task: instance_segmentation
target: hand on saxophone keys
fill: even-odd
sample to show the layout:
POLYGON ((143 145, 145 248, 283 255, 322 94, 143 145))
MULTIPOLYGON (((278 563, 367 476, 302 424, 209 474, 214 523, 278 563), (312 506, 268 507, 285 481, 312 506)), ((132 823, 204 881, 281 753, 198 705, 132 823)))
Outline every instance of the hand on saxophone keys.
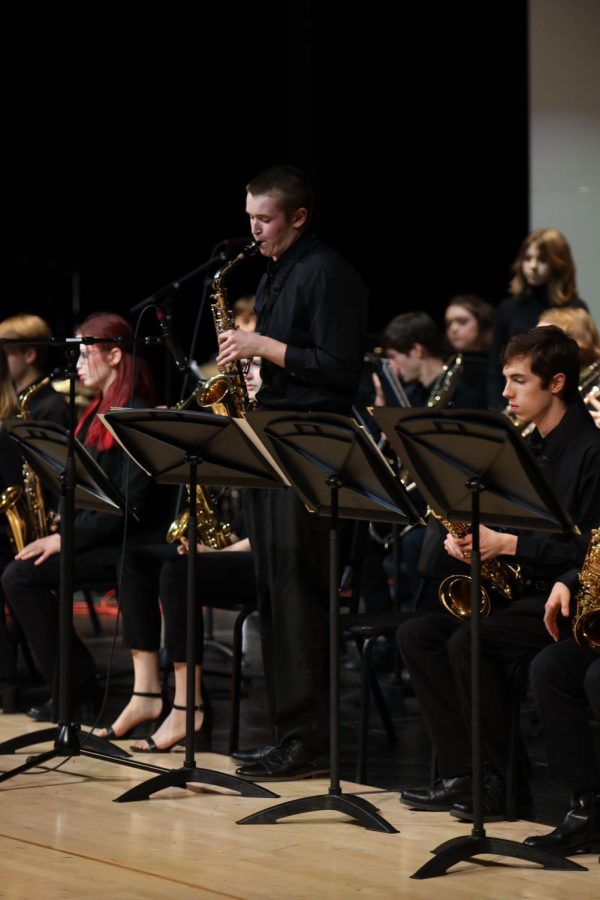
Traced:
POLYGON ((246 332, 240 329, 235 329, 223 333, 219 335, 219 352, 217 356, 217 365, 222 366, 230 364, 240 359, 251 359, 252 357, 261 355, 258 351, 260 344, 260 336, 252 332, 246 332))
MULTIPOLYGON (((479 533, 480 547, 480 558, 482 562, 493 559, 499 556, 512 556, 516 554, 517 539, 515 535, 495 531, 481 524, 479 533)), ((445 548, 449 555, 461 561, 470 561, 473 541, 471 533, 461 537, 457 537, 451 534, 447 534, 444 544, 445 548)))

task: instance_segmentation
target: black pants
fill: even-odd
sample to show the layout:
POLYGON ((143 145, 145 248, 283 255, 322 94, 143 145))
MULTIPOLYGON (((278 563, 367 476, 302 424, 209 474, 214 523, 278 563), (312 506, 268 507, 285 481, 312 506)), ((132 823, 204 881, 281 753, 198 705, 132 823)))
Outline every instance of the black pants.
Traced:
MULTIPOLYGON (((471 765, 470 708, 471 689, 470 640, 470 625, 461 623, 445 612, 413 619, 403 624, 398 631, 398 641, 437 756, 440 777, 452 777, 466 773, 471 765)), ((539 594, 514 602, 481 622, 481 709, 482 741, 485 758, 501 773, 505 772, 508 755, 508 727, 510 712, 509 681, 517 663, 532 660, 537 653, 552 642, 543 625, 543 614, 546 595, 539 594)))
MULTIPOLYGON (((57 553, 38 566, 32 561, 11 561, 2 574, 2 586, 8 602, 23 630, 45 679, 54 696, 56 691, 58 638, 58 592, 60 580, 60 557, 57 553)), ((103 547, 79 552, 73 556, 73 575, 74 583, 96 581, 116 584, 117 576, 116 561, 121 548, 115 547, 103 547)), ((96 680, 96 666, 88 649, 72 628, 72 691, 75 699, 84 695, 96 680)))
MULTIPOLYGON (((160 646, 161 620, 161 604, 165 620, 165 646, 169 662, 183 662, 187 660, 186 640, 187 630, 187 587, 188 557, 178 555, 174 547, 164 544, 140 547, 125 554, 121 598, 124 627, 124 645, 134 649, 157 651, 160 646)), ((198 552, 196 559, 196 595, 198 604, 228 609, 253 601, 256 595, 251 553, 234 551, 198 552)), ((202 613, 199 609, 196 618, 195 641, 195 663, 202 663, 204 633, 202 613)))
POLYGON ((594 751, 594 737, 589 721, 588 703, 597 719, 600 722, 600 657, 590 649, 579 647, 572 638, 551 645, 537 655, 531 666, 531 677, 534 694, 541 716, 549 763, 554 775, 558 778, 575 794, 587 791, 600 791, 600 763, 594 751))
POLYGON ((301 739, 310 751, 325 752, 328 746, 329 720, 328 689, 328 626, 329 552, 328 519, 309 514, 291 490, 251 490, 244 493, 244 513, 252 547, 256 578, 263 658, 272 722, 277 743, 293 737, 301 739))

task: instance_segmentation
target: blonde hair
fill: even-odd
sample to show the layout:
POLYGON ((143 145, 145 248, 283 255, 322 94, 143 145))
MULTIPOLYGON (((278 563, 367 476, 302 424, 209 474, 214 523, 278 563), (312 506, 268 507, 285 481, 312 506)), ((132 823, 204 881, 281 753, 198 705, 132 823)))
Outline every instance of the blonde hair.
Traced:
POLYGON ((539 323, 556 325, 577 342, 579 350, 581 365, 585 366, 589 365, 600 358, 600 333, 594 321, 587 311, 581 308, 571 308, 555 308, 544 311, 539 318, 539 323))
POLYGON ((549 306, 568 306, 577 296, 576 273, 570 247, 564 235, 556 229, 541 228, 533 231, 526 237, 512 266, 513 275, 509 288, 512 294, 525 299, 530 295, 531 289, 524 277, 522 270, 525 257, 530 248, 534 246, 538 249, 541 259, 549 265, 550 273, 547 285, 549 306))
POLYGON ((41 369, 45 366, 49 348, 45 346, 34 346, 29 342, 50 341, 53 337, 50 327, 46 321, 37 315, 25 314, 19 314, 3 320, 0 324, 0 338, 22 339, 22 344, 11 346, 24 352, 30 347, 36 351, 35 365, 41 369))

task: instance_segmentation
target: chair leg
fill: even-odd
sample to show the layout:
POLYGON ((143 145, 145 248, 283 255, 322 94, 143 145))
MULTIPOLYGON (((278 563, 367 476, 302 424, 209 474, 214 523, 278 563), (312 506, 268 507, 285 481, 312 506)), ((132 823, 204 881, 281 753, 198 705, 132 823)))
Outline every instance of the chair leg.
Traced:
POLYGON ((95 605, 93 601, 92 593, 90 589, 85 589, 82 591, 85 600, 92 625, 94 636, 99 637, 102 633, 102 629, 95 605))
POLYGON ((366 638, 362 646, 361 659, 361 681, 357 761, 356 778, 359 783, 366 783, 368 772, 368 749, 370 698, 370 694, 372 694, 388 739, 388 743, 393 746, 397 738, 393 723, 376 675, 373 669, 372 658, 373 648, 379 635, 375 634, 366 638))
POLYGON ((233 631, 232 683, 230 707, 230 720, 228 750, 230 754, 238 750, 239 746, 240 707, 241 699, 242 665, 243 627, 247 618, 253 610, 253 607, 244 607, 236 618, 233 631))
POLYGON ((518 796, 517 771, 520 741, 520 719, 521 699, 529 669, 528 663, 517 665, 511 680, 511 708, 509 728, 509 735, 507 769, 505 776, 506 806, 506 815, 508 820, 512 821, 518 819, 518 796))

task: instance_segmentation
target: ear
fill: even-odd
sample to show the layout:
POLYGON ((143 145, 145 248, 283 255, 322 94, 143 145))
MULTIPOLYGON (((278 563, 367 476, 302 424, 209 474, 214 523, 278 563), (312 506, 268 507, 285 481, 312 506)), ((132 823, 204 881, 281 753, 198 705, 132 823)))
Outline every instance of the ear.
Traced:
POLYGON ((115 368, 119 366, 121 362, 122 358, 122 348, 118 346, 113 346, 110 350, 107 357, 109 365, 115 368))
POLYGON ((409 354, 413 354, 417 359, 423 359, 426 354, 425 347, 421 344, 416 341, 410 349, 409 354))
POLYGON ((34 347, 30 347, 25 350, 23 355, 25 363, 29 366, 34 365, 37 361, 37 349, 34 347))
POLYGON ((300 206, 294 213, 292 219, 292 226, 297 229, 300 229, 304 227, 308 219, 308 212, 306 208, 300 206))
POLYGON ((550 389, 552 394, 556 396, 561 395, 564 389, 566 381, 566 377, 564 373, 556 373, 552 378, 550 384, 550 389))

